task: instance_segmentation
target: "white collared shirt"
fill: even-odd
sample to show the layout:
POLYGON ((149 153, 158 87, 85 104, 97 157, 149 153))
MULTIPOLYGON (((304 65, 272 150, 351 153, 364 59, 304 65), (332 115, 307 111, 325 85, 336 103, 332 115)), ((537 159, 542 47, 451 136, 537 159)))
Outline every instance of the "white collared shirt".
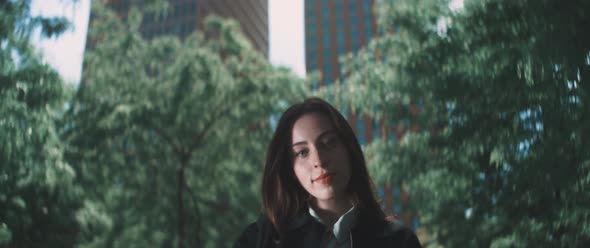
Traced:
POLYGON ((311 206, 308 208, 311 216, 318 221, 326 226, 326 232, 323 236, 320 247, 325 248, 351 248, 350 230, 353 226, 356 219, 356 210, 354 206, 344 214, 335 222, 333 226, 330 226, 324 223, 319 217, 319 216, 311 206))

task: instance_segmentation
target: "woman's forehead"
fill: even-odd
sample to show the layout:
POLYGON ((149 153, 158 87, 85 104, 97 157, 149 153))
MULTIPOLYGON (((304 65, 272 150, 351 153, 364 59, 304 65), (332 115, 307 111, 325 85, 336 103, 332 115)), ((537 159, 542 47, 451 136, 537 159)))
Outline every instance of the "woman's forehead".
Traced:
POLYGON ((292 131, 292 139, 293 143, 304 140, 314 139, 326 133, 334 132, 334 128, 332 123, 330 119, 324 114, 315 112, 302 115, 301 117, 297 119, 293 126, 292 131))

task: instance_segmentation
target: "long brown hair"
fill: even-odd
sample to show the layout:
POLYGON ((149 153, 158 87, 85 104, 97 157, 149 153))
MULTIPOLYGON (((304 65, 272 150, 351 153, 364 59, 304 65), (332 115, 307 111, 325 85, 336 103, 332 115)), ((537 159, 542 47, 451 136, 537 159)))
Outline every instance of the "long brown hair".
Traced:
POLYGON ((356 207, 365 213, 364 217, 377 221, 385 220, 385 215, 378 202, 375 194, 374 185, 368 173, 365 160, 359 143, 352 129, 340 112, 324 100, 317 98, 308 98, 303 102, 292 105, 284 112, 279 121, 267 151, 262 183, 261 207, 263 212, 273 225, 276 231, 282 234, 290 220, 302 210, 306 208, 310 195, 298 182, 294 173, 291 155, 292 130, 295 122, 303 115, 309 113, 320 113, 328 117, 338 135, 345 145, 350 157, 351 167, 351 178, 347 190, 356 202, 356 207))

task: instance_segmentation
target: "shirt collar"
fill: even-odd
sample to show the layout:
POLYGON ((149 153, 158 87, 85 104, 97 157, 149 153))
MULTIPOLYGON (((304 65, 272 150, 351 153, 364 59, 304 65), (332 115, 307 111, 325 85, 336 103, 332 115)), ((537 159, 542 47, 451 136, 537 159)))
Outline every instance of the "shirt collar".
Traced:
MULTIPOLYGON (((348 237, 349 230, 351 229, 354 224, 356 220, 356 213, 357 211, 355 207, 353 206, 336 221, 332 227, 326 226, 331 229, 334 235, 339 242, 345 241, 348 237)), ((319 217, 319 216, 311 206, 308 206, 309 214, 315 219, 322 224, 326 225, 319 217)))

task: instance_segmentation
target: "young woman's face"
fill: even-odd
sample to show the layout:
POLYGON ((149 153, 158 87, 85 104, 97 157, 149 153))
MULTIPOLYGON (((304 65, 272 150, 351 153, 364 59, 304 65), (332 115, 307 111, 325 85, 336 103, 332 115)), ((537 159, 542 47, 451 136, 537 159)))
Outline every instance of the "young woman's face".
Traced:
POLYGON ((294 171, 298 180, 308 193, 318 200, 328 200, 346 197, 346 189, 350 179, 350 175, 351 167, 347 150, 344 144, 337 134, 328 117, 318 113, 309 113, 300 117, 294 124, 292 132, 292 155, 294 171))

